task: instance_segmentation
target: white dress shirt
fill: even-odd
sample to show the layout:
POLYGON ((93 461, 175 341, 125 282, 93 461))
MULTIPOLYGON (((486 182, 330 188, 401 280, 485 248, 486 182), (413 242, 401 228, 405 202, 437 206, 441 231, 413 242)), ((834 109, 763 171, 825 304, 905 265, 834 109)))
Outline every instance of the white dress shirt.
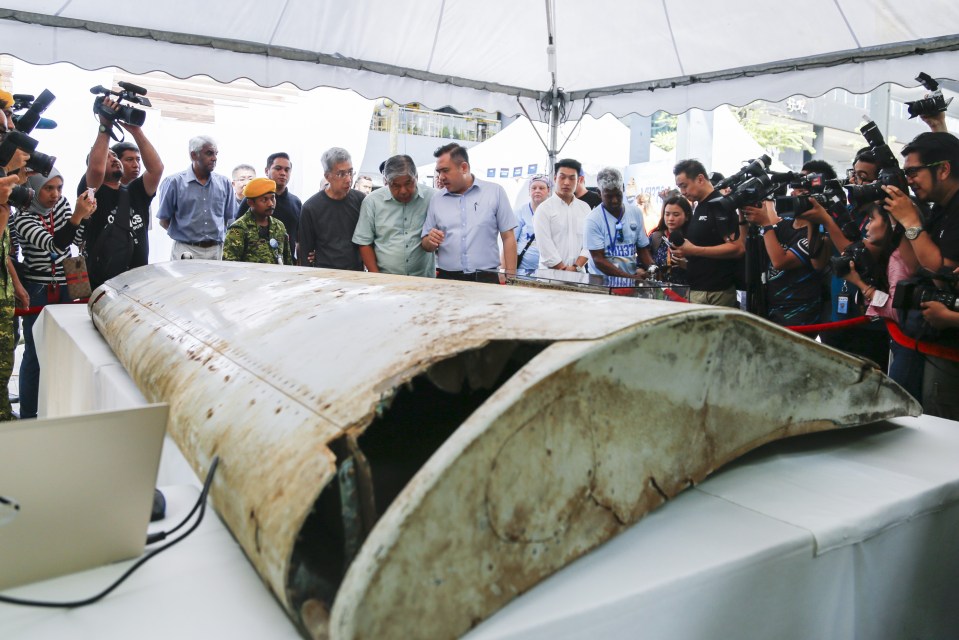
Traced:
POLYGON ((590 212, 588 204, 574 197, 569 205, 558 196, 554 194, 542 203, 537 209, 533 220, 537 243, 540 251, 539 268, 552 268, 561 263, 568 266, 573 264, 578 256, 589 257, 583 246, 584 221, 590 212))

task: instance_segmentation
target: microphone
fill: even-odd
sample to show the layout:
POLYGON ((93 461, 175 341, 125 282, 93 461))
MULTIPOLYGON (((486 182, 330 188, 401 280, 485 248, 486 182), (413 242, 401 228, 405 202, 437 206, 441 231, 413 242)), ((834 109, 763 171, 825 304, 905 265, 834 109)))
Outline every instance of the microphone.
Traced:
POLYGON ((669 236, 669 243, 673 246, 680 247, 684 244, 685 240, 684 233, 678 229, 671 232, 669 236))
POLYGON ((90 91, 93 94, 111 94, 112 92, 111 90, 104 88, 101 84, 91 88, 90 91))

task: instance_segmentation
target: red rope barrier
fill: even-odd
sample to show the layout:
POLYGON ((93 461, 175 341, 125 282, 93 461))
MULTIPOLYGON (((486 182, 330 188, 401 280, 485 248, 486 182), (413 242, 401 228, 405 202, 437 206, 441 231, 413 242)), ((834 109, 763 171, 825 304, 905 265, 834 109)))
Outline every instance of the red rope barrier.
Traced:
POLYGON ((843 329, 868 323, 873 319, 866 316, 860 316, 855 318, 832 322, 809 325, 791 326, 784 327, 799 333, 804 334, 825 332, 843 329))
MULTIPOLYGON (((26 316, 37 315, 45 309, 45 305, 39 306, 24 308, 15 308, 15 316, 26 316)), ((78 300, 62 303, 56 303, 59 304, 87 304, 88 299, 78 299, 78 300)))
POLYGON ((911 350, 915 350, 921 353, 953 361, 959 362, 959 349, 944 346, 925 342, 918 341, 904 334, 898 324, 891 320, 885 319, 886 328, 891 338, 899 345, 911 350))
POLYGON ((675 302, 679 302, 688 303, 689 301, 685 298, 669 288, 664 288, 663 292, 667 299, 675 302))

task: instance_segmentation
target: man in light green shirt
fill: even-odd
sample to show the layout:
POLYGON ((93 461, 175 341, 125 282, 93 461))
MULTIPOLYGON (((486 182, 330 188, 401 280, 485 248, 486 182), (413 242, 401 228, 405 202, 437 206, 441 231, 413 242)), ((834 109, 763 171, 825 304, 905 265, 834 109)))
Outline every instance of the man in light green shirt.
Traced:
POLYGON ((429 202, 436 190, 417 183, 417 171, 413 159, 407 155, 396 155, 384 162, 383 175, 386 187, 374 191, 363 200, 357 225, 352 240, 358 246, 361 258, 368 271, 410 276, 435 277, 434 254, 422 250, 421 235, 429 202))

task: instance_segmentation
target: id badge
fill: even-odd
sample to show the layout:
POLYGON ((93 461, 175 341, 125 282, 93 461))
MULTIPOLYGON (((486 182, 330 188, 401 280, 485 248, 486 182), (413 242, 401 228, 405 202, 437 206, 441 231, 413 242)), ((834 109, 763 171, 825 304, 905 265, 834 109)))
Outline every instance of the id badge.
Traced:
POLYGON ((848 296, 844 295, 837 296, 837 313, 842 314, 848 314, 848 296))

